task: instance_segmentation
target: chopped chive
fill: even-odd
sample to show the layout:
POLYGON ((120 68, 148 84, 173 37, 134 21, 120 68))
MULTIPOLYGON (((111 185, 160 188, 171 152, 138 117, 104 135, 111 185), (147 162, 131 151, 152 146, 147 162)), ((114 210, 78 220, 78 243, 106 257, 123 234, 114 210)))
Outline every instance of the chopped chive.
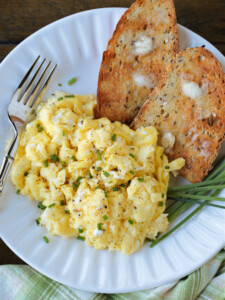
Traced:
POLYGON ((164 198, 164 193, 161 194, 162 198, 164 198))
POLYGON ((122 187, 126 187, 126 185, 124 184, 119 185, 122 187))
POLYGON ((51 207, 55 206, 55 203, 53 203, 49 205, 48 208, 53 208, 51 207))
POLYGON ((76 159, 75 156, 72 156, 71 159, 74 160, 76 159))
POLYGON ((163 201, 159 201, 158 204, 159 208, 160 207, 164 206, 164 202, 163 201))
POLYGON ((116 140, 116 136, 118 135, 114 134, 113 133, 111 140, 114 141, 116 140))
POLYGON ((104 173, 103 173, 105 177, 109 177, 109 173, 105 171, 104 173))
POLYGON ((62 84, 60 83, 58 83, 58 86, 62 86, 62 84))
POLYGON ((144 182, 144 178, 139 178, 137 179, 141 182, 144 182))
POLYGON ((85 241, 85 237, 79 236, 77 236, 77 239, 81 241, 85 241))
POLYGON ((46 206, 41 203, 43 202, 39 202, 37 207, 41 209, 41 210, 45 210, 47 207, 46 206))
POLYGON ((49 243, 49 239, 45 236, 43 236, 43 241, 44 239, 45 243, 49 243))
POLYGON ((99 186, 97 186, 96 189, 101 189, 101 187, 99 186))
POLYGON ((51 155, 51 159, 56 162, 59 162, 59 160, 58 156, 54 154, 55 155, 51 155))
POLYGON ((71 214, 70 213, 69 209, 65 209, 65 213, 67 214, 71 214))
POLYGON ((107 197, 108 199, 108 195, 107 191, 104 191, 106 199, 107 197))
POLYGON ((31 113, 32 114, 36 113, 35 112, 35 109, 33 109, 31 113))
POLYGON ((67 83, 69 86, 73 84, 78 80, 76 79, 78 78, 74 77, 70 79, 67 83))
POLYGON ((120 189, 117 187, 113 187, 113 191, 118 191, 120 189))
POLYGON ((75 95, 65 95, 65 98, 75 98, 75 95))
POLYGON ((82 228, 78 228, 78 232, 81 233, 83 233, 83 229, 82 228))
POLYGON ((170 166, 166 165, 168 166, 165 166, 165 169, 170 169, 170 166))
POLYGON ((38 129, 40 127, 40 123, 39 122, 36 126, 38 129))
POLYGON ((103 217, 104 220, 107 220, 108 218, 107 214, 106 216, 105 214, 103 217))
POLYGON ((65 161, 61 161, 61 165, 64 166, 66 166, 66 162, 65 161))
POLYGON ((114 182, 112 181, 111 179, 108 183, 110 184, 114 182))
POLYGON ((145 238, 145 242, 151 242, 153 240, 147 237, 145 238))
POLYGON ((103 169, 101 167, 97 167, 97 171, 101 171, 103 169))
POLYGON ((19 195, 21 191, 20 189, 17 189, 16 194, 18 194, 19 195))
POLYGON ((89 178, 92 179, 93 177, 91 173, 89 173, 89 178))
POLYGON ((130 173, 133 174, 134 174, 134 171, 130 170, 130 173))
POLYGON ((72 185, 74 189, 78 189, 79 185, 80 184, 73 183, 72 185))
POLYGON ((82 178, 80 175, 77 179, 77 182, 80 182, 82 178))
POLYGON ((28 176, 28 174, 30 173, 26 172, 25 171, 24 176, 28 176))
POLYGON ((40 224, 41 217, 40 219, 40 217, 35 220, 38 227, 40 224))
POLYGON ((43 127, 39 127, 38 132, 42 132, 43 131, 43 127))
POLYGON ((97 159, 98 160, 102 160, 101 152, 98 150, 96 151, 97 159))
POLYGON ((225 201, 225 198, 221 197, 216 197, 200 195, 185 194, 181 193, 168 193, 169 197, 182 198, 201 200, 205 200, 212 201, 216 200, 217 201, 225 201))
POLYGON ((48 166, 48 160, 44 160, 43 163, 45 168, 49 167, 48 166))
POLYGON ((135 157, 134 154, 130 153, 129 156, 131 156, 133 159, 135 157))
POLYGON ((97 229, 100 230, 102 230, 102 227, 103 223, 98 223, 97 225, 97 229))
POLYGON ((65 205, 65 201, 63 200, 61 200, 61 206, 64 206, 65 205))
POLYGON ((129 219, 128 221, 132 226, 133 224, 134 223, 132 219, 129 219))
POLYGON ((62 135, 65 136, 65 131, 62 131, 62 135))
POLYGON ((57 100, 59 101, 63 100, 63 97, 58 97, 57 100))

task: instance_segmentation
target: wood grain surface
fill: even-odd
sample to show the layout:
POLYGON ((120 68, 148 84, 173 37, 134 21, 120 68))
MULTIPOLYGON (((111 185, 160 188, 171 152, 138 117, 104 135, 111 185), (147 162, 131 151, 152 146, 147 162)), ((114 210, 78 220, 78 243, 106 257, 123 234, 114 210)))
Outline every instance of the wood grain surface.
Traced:
MULTIPOLYGON (((0 63, 14 47, 31 34, 46 25, 54 21, 64 17, 81 11, 103 7, 129 7, 133 1, 131 0, 53 0, 49 1, 39 0, 0 0, 0 63)), ((214 45, 225 55, 225 0, 174 0, 176 9, 177 19, 179 23, 192 30, 200 35, 209 41, 214 45)), ((20 264, 24 262, 17 257, 0 239, 0 264, 20 264)))

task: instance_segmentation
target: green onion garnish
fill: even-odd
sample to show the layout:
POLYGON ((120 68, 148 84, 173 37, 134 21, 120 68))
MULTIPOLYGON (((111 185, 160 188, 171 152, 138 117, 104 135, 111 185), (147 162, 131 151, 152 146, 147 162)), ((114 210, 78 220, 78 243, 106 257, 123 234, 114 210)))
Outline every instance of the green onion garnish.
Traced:
POLYGON ((126 187, 126 185, 124 184, 119 185, 122 187, 126 187))
POLYGON ((120 189, 117 187, 113 187, 113 191, 118 191, 120 189))
POLYGON ((75 95, 65 95, 65 98, 75 98, 75 95))
POLYGON ((62 166, 66 166, 66 162, 64 161, 62 161, 60 162, 62 166))
POLYGON ((100 230, 102 230, 102 227, 103 223, 98 223, 97 225, 97 229, 100 230))
POLYGON ((77 236, 77 239, 81 241, 85 241, 85 237, 79 236, 77 236))
POLYGON ((165 166, 165 169, 170 169, 170 166, 165 166))
POLYGON ((70 213, 69 209, 65 209, 65 213, 67 214, 71 214, 70 213))
POLYGON ((118 135, 114 134, 113 133, 111 140, 114 141, 116 140, 116 136, 118 135))
POLYGON ((146 237, 145 240, 145 242, 151 242, 152 240, 150 238, 146 237))
POLYGON ((72 183, 72 185, 74 189, 78 189, 79 185, 80 184, 72 183))
POLYGON ((56 162, 59 162, 59 159, 57 155, 51 155, 51 159, 56 162))
POLYGON ((41 224, 40 223, 41 218, 40 217, 35 220, 37 225, 37 226, 41 224))
POLYGON ((39 122, 36 126, 38 129, 40 127, 40 123, 39 122))
POLYGON ((70 79, 67 83, 69 86, 73 84, 78 80, 76 79, 78 78, 74 77, 70 79))
POLYGON ((58 86, 62 86, 62 84, 60 83, 58 83, 58 86))
POLYGON ((107 197, 108 199, 108 193, 105 191, 104 191, 106 199, 107 197))
POLYGON ((162 198, 164 198, 164 193, 161 194, 162 198))
POLYGON ((82 178, 80 175, 77 179, 77 182, 80 182, 82 178))
POLYGON ((41 132, 43 131, 43 127, 39 127, 38 131, 41 132))
POLYGON ((49 167, 48 166, 48 160, 44 160, 43 163, 45 168, 49 167))
POLYGON ((96 151, 97 159, 98 160, 102 160, 101 152, 98 150, 96 151))
POLYGON ((57 100, 59 101, 63 100, 63 97, 58 97, 57 100))
POLYGON ((105 177, 109 177, 109 173, 105 171, 104 173, 103 173, 105 177))
POLYGON ((97 186, 96 189, 101 189, 101 187, 99 186, 97 186))
POLYGON ((134 174, 134 171, 130 170, 130 173, 133 174, 134 174))
POLYGON ((78 228, 78 232, 81 233, 83 233, 83 229, 82 228, 78 228))
POLYGON ((65 131, 62 131, 62 135, 65 136, 65 131))
POLYGON ((134 223, 132 219, 129 219, 128 221, 132 226, 133 224, 134 223))
POLYGON ((129 156, 131 156, 133 159, 135 157, 134 154, 130 153, 129 156))
POLYGON ((64 206, 65 205, 65 201, 63 200, 61 200, 61 206, 64 206))
POLYGON ((24 176, 28 176, 28 174, 30 173, 26 172, 25 171, 24 176))
POLYGON ((32 114, 36 113, 35 112, 35 109, 33 109, 31 113, 32 114))
POLYGON ((107 214, 106 216, 105 214, 103 217, 104 220, 107 220, 108 218, 107 214))
POLYGON ((45 210, 47 207, 46 206, 41 203, 43 202, 39 202, 37 207, 41 209, 41 210, 45 210))
POLYGON ((164 206, 164 202, 163 201, 159 201, 158 204, 159 208, 160 207, 164 206))
POLYGON ((97 171, 101 171, 103 169, 101 167, 97 167, 97 171))
POLYGON ((55 206, 55 203, 53 203, 49 205, 48 208, 53 208, 51 207, 55 206))
POLYGON ((91 173, 89 173, 89 178, 92 179, 93 177, 91 173))
POLYGON ((137 179, 141 182, 144 182, 144 178, 139 178, 137 179))
POLYGON ((43 241, 44 239, 45 243, 49 243, 49 239, 45 236, 43 236, 43 241))
POLYGON ((16 194, 18 194, 19 195, 21 191, 20 189, 17 189, 16 194))
POLYGON ((72 156, 71 159, 74 160, 76 159, 75 156, 72 156))

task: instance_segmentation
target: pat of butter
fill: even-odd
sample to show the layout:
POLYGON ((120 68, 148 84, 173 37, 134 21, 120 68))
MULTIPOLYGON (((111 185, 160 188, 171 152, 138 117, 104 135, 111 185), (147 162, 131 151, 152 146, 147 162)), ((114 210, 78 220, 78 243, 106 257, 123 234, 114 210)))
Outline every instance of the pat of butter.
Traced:
POLYGON ((163 146, 166 153, 168 153, 172 148, 175 142, 175 137, 172 133, 168 132, 166 133, 161 137, 161 141, 160 141, 162 146, 163 146))
POLYGON ((153 75, 152 78, 140 74, 134 73, 133 76, 134 83, 138 86, 141 87, 154 88, 156 84, 153 75))
POLYGON ((201 97, 203 95, 203 91, 199 86, 197 83, 193 82, 185 82, 183 83, 182 84, 182 89, 184 94, 189 97, 192 98, 192 99, 201 97))
POLYGON ((151 51, 152 51, 154 47, 153 48, 153 43, 152 38, 147 37, 143 36, 141 36, 138 40, 134 42, 134 54, 139 55, 145 55, 151 51))

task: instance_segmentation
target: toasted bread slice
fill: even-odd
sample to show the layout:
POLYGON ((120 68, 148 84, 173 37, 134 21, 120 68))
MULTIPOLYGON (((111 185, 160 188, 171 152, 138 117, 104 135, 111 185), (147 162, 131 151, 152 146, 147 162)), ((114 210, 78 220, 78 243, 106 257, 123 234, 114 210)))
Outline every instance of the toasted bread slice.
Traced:
POLYGON ((98 104, 97 109, 97 117, 107 117, 112 121, 119 121, 130 124, 144 103, 148 98, 150 93, 158 83, 165 71, 165 68, 175 56, 179 48, 176 18, 173 0, 137 0, 125 13, 121 18, 111 39, 108 44, 107 49, 104 53, 99 75, 97 97, 98 104))
POLYGON ((177 55, 174 63, 169 66, 166 74, 160 83, 150 96, 131 125, 131 128, 135 129, 139 127, 151 125, 156 127, 170 148, 168 154, 170 160, 180 157, 184 158, 186 162, 185 166, 181 169, 180 174, 193 183, 202 181, 209 171, 215 158, 216 158, 225 134, 225 77, 220 63, 209 51, 203 48, 196 48, 192 49, 188 48, 177 55), (170 144, 172 135, 175 136, 175 143, 170 144))

